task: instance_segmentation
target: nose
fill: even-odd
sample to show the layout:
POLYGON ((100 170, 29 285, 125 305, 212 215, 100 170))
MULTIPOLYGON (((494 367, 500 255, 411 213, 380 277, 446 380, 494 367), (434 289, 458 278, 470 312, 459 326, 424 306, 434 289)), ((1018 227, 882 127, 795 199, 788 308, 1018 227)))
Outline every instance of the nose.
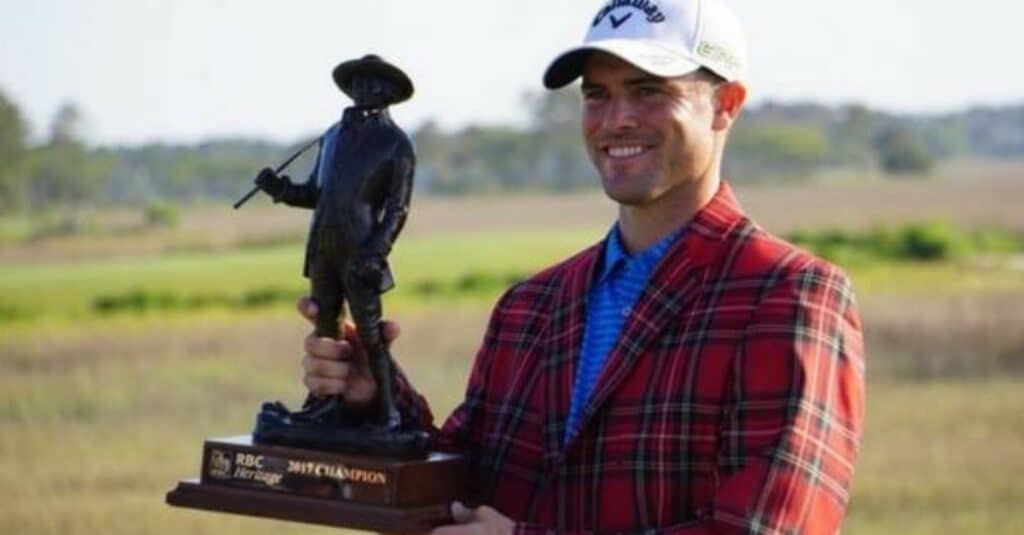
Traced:
POLYGON ((636 110, 632 102, 624 96, 611 96, 606 103, 606 108, 604 116, 604 128, 615 131, 634 128, 638 125, 636 110))

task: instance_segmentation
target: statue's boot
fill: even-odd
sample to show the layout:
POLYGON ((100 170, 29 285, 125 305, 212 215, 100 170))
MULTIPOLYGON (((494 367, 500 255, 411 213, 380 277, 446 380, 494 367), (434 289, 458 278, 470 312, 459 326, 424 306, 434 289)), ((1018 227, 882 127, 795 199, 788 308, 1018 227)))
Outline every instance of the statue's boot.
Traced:
POLYGON ((253 436, 254 442, 378 457, 413 458, 426 456, 427 451, 428 433, 421 431, 402 431, 396 427, 353 422, 350 416, 345 418, 339 402, 335 399, 332 406, 330 401, 319 407, 310 407, 303 411, 291 412, 281 402, 265 403, 257 416, 253 436))

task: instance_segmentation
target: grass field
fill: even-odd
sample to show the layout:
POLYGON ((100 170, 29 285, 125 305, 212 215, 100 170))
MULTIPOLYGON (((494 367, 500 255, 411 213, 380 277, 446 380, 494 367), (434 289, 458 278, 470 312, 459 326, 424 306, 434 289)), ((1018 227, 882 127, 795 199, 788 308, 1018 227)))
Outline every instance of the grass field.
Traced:
MULTIPOLYGON (((939 219, 964 227, 995 226, 1024 232, 1024 217, 1020 217, 1020 200, 1024 198, 1024 162, 990 168, 951 170, 958 177, 915 180, 849 177, 837 183, 813 183, 760 186, 737 183, 735 190, 748 213, 759 223, 779 234, 822 227, 866 228, 880 222, 891 224, 939 219)), ((76 261, 80 259, 190 251, 221 251, 243 246, 300 241, 307 230, 310 212, 279 206, 259 197, 240 211, 232 211, 227 203, 194 205, 182 214, 177 228, 140 230, 142 217, 139 208, 106 209, 82 214, 86 236, 55 236, 33 239, 33 223, 22 218, 0 216, 0 264, 76 261)), ((510 195, 472 199, 416 198, 412 205, 412 215, 404 232, 404 237, 471 231, 481 232, 532 229, 604 229, 615 219, 614 207, 597 191, 564 196, 510 195)))
MULTIPOLYGON (((18 264, 0 266, 0 311, 6 310, 10 316, 82 318, 91 315, 93 305, 98 298, 140 291, 155 295, 165 294, 200 298, 204 296, 236 296, 269 290, 280 290, 294 296, 304 291, 308 283, 301 277, 303 248, 299 241, 285 245, 218 252, 210 251, 84 260, 43 264, 18 264)), ((536 231, 507 232, 497 235, 476 233, 409 238, 401 243, 391 258, 400 285, 393 301, 400 307, 432 282, 440 283, 439 292, 447 284, 471 284, 477 279, 500 277, 504 287, 512 277, 521 277, 600 237, 600 231, 582 231, 547 233, 536 231)), ((499 289, 483 284, 489 296, 499 289)))
MULTIPOLYGON (((48 338, 5 348, 0 385, 0 495, 5 505, 0 518, 0 533, 122 534, 159 533, 304 533, 321 531, 292 525, 171 509, 162 504, 162 495, 180 477, 195 474, 201 437, 246 432, 260 400, 277 397, 293 404, 301 398, 297 367, 298 342, 306 326, 289 314, 247 318, 209 317, 200 324, 181 320, 112 326, 100 332, 48 338)), ((897 381, 879 379, 871 382, 866 434, 846 533, 1012 533, 1024 528, 1024 517, 1019 510, 1024 487, 1015 476, 1024 470, 1024 423, 1020 411, 1024 379, 897 381)), ((394 351, 441 416, 457 403, 481 325, 482 310, 475 306, 452 310, 415 312, 403 318, 404 334, 394 351)))
MULTIPOLYGON (((251 308, 273 304, 290 306, 296 296, 306 291, 307 283, 301 276, 303 247, 300 241, 287 244, 219 251, 205 251, 77 260, 72 262, 0 264, 0 317, 9 320, 88 320, 106 309, 100 305, 106 300, 125 300, 128 313, 154 309, 191 311, 221 304, 230 308, 251 308), (144 302, 128 306, 133 295, 144 302)), ((402 242, 391 257, 399 285, 397 291, 387 297, 389 305, 400 311, 415 306, 426 298, 463 296, 483 303, 492 299, 505 286, 598 240, 605 230, 596 227, 587 229, 494 231, 411 236, 402 242)), ((1024 290, 1024 270, 1003 264, 879 262, 847 266, 860 292, 867 294, 956 295, 1024 290)))
MULTIPOLYGON (((202 437, 246 432, 261 400, 280 399, 294 405, 302 398, 298 362, 300 340, 308 328, 290 307, 306 286, 300 275, 305 214, 254 205, 255 210, 230 216, 224 208, 199 207, 183 213, 182 227, 136 231, 127 212, 97 218, 95 227, 123 230, 25 241, 33 222, 0 218, 0 502, 0 534, 328 533, 317 528, 174 509, 163 505, 163 494, 179 479, 196 473, 202 437), (102 299, 144 295, 145 308, 97 309, 102 299)), ((1024 273, 1015 263, 974 262, 917 263, 893 262, 850 266, 865 321, 869 355, 868 422, 845 534, 1024 533, 1024 454, 1024 273)), ((566 199, 525 198, 424 202, 392 258, 400 287, 386 298, 386 311, 404 326, 394 352, 441 419, 456 405, 491 302, 507 283, 600 238, 613 215, 600 197, 584 195, 566 199)), ((901 183, 884 187, 876 183, 740 190, 741 197, 760 220, 781 231, 842 223, 861 229, 881 220, 895 224, 937 214, 962 226, 992 225, 1021 230, 1024 225, 1014 208, 1024 196, 1024 186, 999 176, 980 189, 957 181, 901 183), (823 209, 840 199, 853 200, 862 212, 823 209)))

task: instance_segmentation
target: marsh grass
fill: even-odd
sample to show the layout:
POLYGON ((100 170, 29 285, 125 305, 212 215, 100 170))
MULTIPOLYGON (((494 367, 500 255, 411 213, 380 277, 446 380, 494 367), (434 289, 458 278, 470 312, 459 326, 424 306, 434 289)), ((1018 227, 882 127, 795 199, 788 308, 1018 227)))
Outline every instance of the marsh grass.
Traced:
MULTIPOLYGON (((1024 290, 954 295, 923 295, 912 298, 890 296, 868 295, 862 301, 867 346, 879 356, 870 360, 869 371, 874 377, 907 379, 919 381, 944 378, 976 379, 1011 376, 1024 377, 1024 319, 1020 316, 1024 308, 1024 290)), ((1024 393, 1019 403, 1024 408, 1024 393)))
MULTIPOLYGON (((177 479, 196 474, 202 437, 246 433, 261 400, 279 398, 294 406, 302 399, 298 361, 300 341, 308 327, 292 313, 285 318, 272 314, 259 317, 206 317, 201 321, 151 321, 147 326, 108 325, 62 337, 21 336, 3 346, 0 381, 0 498, 6 503, 0 518, 0 533, 214 533, 244 531, 259 533, 308 533, 310 528, 171 509, 163 504, 163 495, 177 479)), ((405 325, 405 337, 395 345, 396 354, 404 355, 403 366, 429 396, 439 414, 447 414, 461 396, 476 335, 482 331, 480 310, 455 308, 425 316, 413 316, 405 325)))
MULTIPOLYGON (((839 181, 825 180, 809 183, 776 185, 734 184, 741 203, 756 221, 781 236, 799 229, 837 228, 866 230, 880 223, 897 226, 935 219, 948 220, 958 228, 996 227, 1024 233, 1024 219, 1018 216, 1020 199, 1024 198, 1024 164, 1018 162, 991 169, 969 164, 938 173, 932 180, 898 181, 856 175, 839 181)), ((72 260, 180 252, 229 251, 248 244, 260 246, 302 242, 308 227, 310 212, 273 204, 260 197, 239 211, 231 210, 228 203, 207 202, 180 208, 180 220, 174 228, 148 228, 144 233, 132 230, 144 227, 144 207, 108 207, 81 213, 83 231, 77 235, 31 239, 34 228, 53 216, 44 214, 40 217, 0 216, 0 263, 68 262, 72 260)), ((607 228, 615 218, 615 207, 598 190, 572 195, 512 195, 458 198, 416 197, 404 237, 474 231, 487 232, 529 229, 607 228)))
POLYGON ((844 531, 851 534, 870 533, 932 534, 941 533, 1020 533, 1024 526, 1020 504, 1024 502, 1024 485, 1017 476, 1024 472, 1024 419, 1020 414, 1024 382, 1019 379, 994 379, 977 381, 896 382, 881 380, 869 384, 867 426, 855 479, 853 497, 844 531))
MULTIPOLYGON (((202 438, 247 432, 260 401, 278 399, 295 406, 303 397, 299 369, 300 341, 309 328, 292 309, 293 298, 307 292, 300 274, 307 213, 254 203, 243 215, 215 205, 185 210, 176 227, 133 233, 51 237, 26 245, 32 222, 0 217, 0 504, 0 533, 107 534, 334 533, 325 529, 175 509, 163 504, 164 493, 179 479, 196 475, 202 438), (127 299, 101 314, 99 299, 127 299), (211 300, 205 306, 186 306, 202 298, 211 300)), ((1024 533, 1024 484, 1018 475, 1024 474, 1024 271, 1018 262, 907 262, 888 259, 847 266, 858 293, 867 336, 869 380, 867 427, 845 534, 1024 533)), ((612 218, 608 203, 598 195, 417 202, 415 217, 392 258, 400 287, 385 297, 387 315, 400 321, 404 331, 393 351, 441 419, 458 403, 490 305, 506 283, 598 240, 612 218)), ((935 181, 738 188, 741 199, 758 220, 776 232, 841 225, 860 233, 882 220, 894 226, 939 216, 966 230, 996 224, 1017 233, 1024 229, 1018 208, 1024 185, 1017 175, 981 181, 935 181)), ((134 216, 110 213, 110 225, 134 216)))
MULTIPOLYGON (((95 326, 68 337, 21 337, 4 345, 0 373, 0 494, 5 506, 0 518, 1 533, 119 534, 212 533, 328 533, 318 528, 175 509, 163 505, 163 495, 178 479, 196 474, 202 437, 246 432, 261 400, 280 399, 294 406, 302 397, 298 365, 299 341, 309 327, 292 313, 248 315, 211 315, 192 322, 180 317, 149 321, 147 327, 95 326)), ((868 424, 845 533, 1015 532, 1024 520, 1017 507, 1024 497, 1024 486, 1014 475, 1024 471, 1024 421, 1019 414, 1023 379, 905 381, 875 376, 869 385, 868 424)), ((444 418, 461 398, 472 355, 482 332, 487 308, 473 305, 432 311, 414 311, 400 317, 404 333, 393 350, 407 373, 432 403, 437 418, 444 418)), ((882 353, 871 353, 873 363, 888 357, 882 353)))

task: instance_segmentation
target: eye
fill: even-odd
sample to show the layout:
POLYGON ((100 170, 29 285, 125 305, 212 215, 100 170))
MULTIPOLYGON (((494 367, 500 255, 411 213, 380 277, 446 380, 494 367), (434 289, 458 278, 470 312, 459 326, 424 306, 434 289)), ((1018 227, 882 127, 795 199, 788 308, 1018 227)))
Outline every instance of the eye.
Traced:
POLYGON ((636 94, 640 96, 653 96, 658 95, 662 93, 661 87, 653 85, 640 85, 636 87, 636 94))

